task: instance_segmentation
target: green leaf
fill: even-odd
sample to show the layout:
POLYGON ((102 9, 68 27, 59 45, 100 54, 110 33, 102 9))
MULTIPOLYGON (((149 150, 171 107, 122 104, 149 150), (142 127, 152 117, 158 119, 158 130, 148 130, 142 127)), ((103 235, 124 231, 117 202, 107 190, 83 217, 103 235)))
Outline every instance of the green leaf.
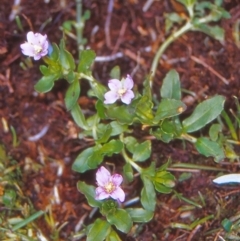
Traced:
POLYGON ((138 162, 142 162, 149 158, 151 154, 151 141, 149 140, 146 141, 140 144, 135 145, 135 147, 133 155, 133 160, 138 162))
POLYGON ((154 212, 140 208, 127 208, 126 211, 128 212, 131 217, 134 223, 135 222, 140 223, 144 223, 148 222, 153 218, 154 212))
POLYGON ((148 178, 143 175, 141 175, 141 178, 143 182, 144 186, 141 192, 141 203, 144 208, 145 209, 149 211, 155 212, 156 200, 156 194, 153 183, 148 178))
POLYGON ((120 69, 121 68, 117 65, 113 67, 110 72, 110 77, 113 79, 118 79, 119 81, 121 74, 120 69))
POLYGON ((107 217, 107 221, 113 225, 115 225, 117 229, 121 231, 121 232, 128 233, 132 227, 133 223, 132 224, 132 220, 128 212, 123 209, 118 208, 114 213, 108 213, 107 217))
POLYGON ((104 241, 105 239, 109 234, 111 230, 111 226, 110 225, 107 221, 99 219, 96 219, 94 223, 90 229, 88 234, 87 235, 87 241, 104 241))
POLYGON ((78 72, 81 73, 87 73, 89 69, 93 63, 96 56, 95 52, 92 50, 83 50, 80 55, 80 59, 78 67, 78 72))
POLYGON ((225 218, 221 223, 221 224, 226 232, 230 232, 233 225, 232 221, 228 220, 230 219, 225 218))
POLYGON ((71 114, 76 124, 81 128, 85 130, 88 130, 89 128, 85 119, 85 117, 79 105, 77 103, 72 107, 71 112, 71 114))
POLYGON ((63 75, 67 75, 70 71, 70 70, 74 70, 75 68, 75 64, 74 59, 70 52, 68 52, 65 48, 65 44, 63 39, 61 39, 60 46, 59 59, 59 63, 60 63, 62 67, 63 75))
POLYGON ((131 164, 127 163, 123 166, 123 173, 125 178, 128 182, 132 182, 133 180, 133 170, 131 164))
POLYGON ((39 70, 40 68, 41 73, 46 76, 51 75, 52 74, 48 67, 44 65, 40 65, 39 70))
POLYGON ((72 71, 67 72, 69 73, 64 76, 64 78, 69 82, 67 83, 71 84, 75 81, 78 80, 79 77, 78 76, 75 72, 71 70, 72 71))
POLYGON ((134 152, 135 147, 138 143, 136 139, 137 138, 131 137, 133 136, 129 136, 124 138, 124 142, 126 146, 127 150, 133 154, 134 152))
POLYGON ((99 99, 99 101, 98 99, 95 105, 96 111, 97 109, 97 113, 99 116, 99 118, 104 119, 106 118, 105 113, 105 107, 103 101, 99 99))
POLYGON ((134 110, 129 107, 123 105, 121 106, 114 106, 107 109, 106 110, 106 114, 108 117, 108 118, 116 120, 121 123, 124 124, 132 124, 135 113, 134 115, 134 110), (119 114, 120 112, 121 114, 121 115, 119 114))
POLYGON ((160 103, 157 110, 154 120, 154 122, 159 122, 159 121, 164 119, 167 118, 179 115, 180 114, 186 110, 186 105, 182 102, 178 100, 172 99, 163 99, 160 103))
POLYGON ((110 137, 112 130, 112 128, 110 124, 103 124, 101 123, 97 125, 97 133, 98 139, 95 141, 98 143, 103 143, 107 142, 110 137))
POLYGON ((49 58, 53 60, 53 61, 57 61, 59 57, 59 50, 58 46, 54 43, 52 43, 52 49, 53 49, 51 54, 50 54, 49 58))
POLYGON ((151 128, 150 133, 150 134, 154 136, 159 140, 164 141, 162 142, 168 143, 172 140, 173 140, 174 135, 170 133, 167 133, 162 130, 162 128, 157 128, 156 130, 152 130, 151 128))
POLYGON ((224 41, 224 29, 218 26, 212 26, 205 24, 197 24, 199 25, 195 25, 193 30, 197 30, 203 32, 208 35, 216 39, 216 40, 223 41, 224 41))
POLYGON ((154 184, 156 191, 158 191, 160 193, 168 194, 172 192, 172 189, 170 187, 166 187, 166 186, 160 183, 154 183, 154 184))
POLYGON ((104 95, 106 92, 106 87, 99 83, 100 82, 94 81, 94 85, 92 81, 91 86, 91 90, 88 91, 88 95, 91 97, 97 97, 99 100, 104 101, 104 95))
POLYGON ((41 210, 39 211, 38 211, 32 214, 23 220, 22 220, 14 225, 11 229, 11 230, 14 234, 15 232, 16 231, 21 228, 28 225, 28 224, 33 222, 33 221, 37 219, 44 214, 45 214, 45 212, 41 210))
POLYGON ((48 92, 52 89, 54 85, 55 75, 51 75, 47 76, 43 76, 37 83, 34 87, 37 92, 44 93, 48 92))
POLYGON ((84 194, 87 200, 89 205, 92 207, 96 207, 100 208, 102 204, 102 202, 101 201, 97 201, 95 198, 95 191, 96 187, 89 185, 88 185, 84 182, 78 181, 77 186, 78 191, 84 194))
POLYGON ((219 136, 219 134, 222 130, 222 128, 220 124, 214 124, 212 125, 211 126, 209 132, 209 137, 210 137, 212 141, 217 141, 217 140, 219 136))
POLYGON ((110 213, 114 213, 118 207, 117 201, 116 201, 112 199, 108 199, 104 200, 100 209, 100 211, 103 216, 106 216, 110 213))
POLYGON ((115 136, 120 134, 124 132, 128 129, 128 125, 121 124, 116 121, 112 121, 110 124, 112 128, 111 136, 115 136))
POLYGON ((74 26, 74 21, 70 20, 66 20, 68 21, 64 21, 62 25, 64 31, 65 30, 68 32, 72 31, 72 27, 74 26))
POLYGON ((98 165, 101 164, 101 163, 103 160, 104 155, 103 154, 100 147, 99 146, 95 146, 94 149, 94 150, 93 154, 89 156, 88 163, 88 165, 89 169, 93 169, 97 168, 98 165))
POLYGON ((209 99, 204 101, 197 106, 191 116, 184 120, 183 123, 183 127, 187 133, 196 131, 202 128, 210 122, 219 116, 223 109, 223 107, 225 99, 223 96, 218 95, 209 99))
POLYGON ((9 207, 13 207, 15 204, 16 199, 17 195, 15 190, 11 189, 6 189, 3 196, 2 197, 2 201, 5 206, 9 207))
MULTIPOLYGON (((169 31, 172 27, 174 24, 175 23, 181 24, 183 20, 183 18, 178 14, 174 12, 172 13, 168 13, 164 14, 165 20, 165 32, 168 33, 169 33, 169 31)), ((167 98, 169 98, 168 96, 167 98)))
POLYGON ((172 187, 171 188, 175 186, 175 181, 174 183, 175 178, 171 173, 167 171, 163 171, 157 170, 156 174, 153 180, 154 180, 154 182, 160 183, 168 187, 172 187))
POLYGON ((72 166, 72 170, 77 171, 75 172, 83 173, 88 170, 96 168, 98 165, 99 164, 102 162, 103 158, 99 149, 99 147, 95 146, 96 147, 91 147, 86 149, 79 154, 75 160, 72 166))
POLYGON ((78 79, 74 79, 76 80, 69 86, 65 96, 65 103, 67 110, 71 110, 74 107, 78 100, 80 93, 80 86, 79 81, 78 79))
POLYGON ((214 157, 215 161, 218 162, 224 159, 225 155, 223 150, 221 146, 216 142, 214 142, 205 137, 200 137, 202 138, 198 138, 196 144, 195 142, 195 146, 199 153, 200 153, 207 157, 211 156, 214 157))
POLYGON ((152 124, 153 115, 152 110, 153 105, 152 101, 147 97, 149 96, 142 96, 140 100, 138 100, 138 102, 136 106, 135 113, 138 118, 139 118, 142 123, 148 124, 152 124))
POLYGON ((147 97, 148 102, 151 103, 151 110, 153 105, 153 104, 151 100, 152 100, 152 93, 151 84, 151 80, 152 76, 150 75, 148 75, 145 79, 143 85, 144 86, 143 91, 143 96, 147 97))
POLYGON ((157 170, 154 177, 152 178, 153 182, 154 185, 156 190, 161 193, 169 193, 173 190, 171 188, 175 186, 175 181, 174 183, 175 178, 171 173, 165 170, 162 169, 166 167, 167 167, 168 163, 164 165, 157 170))
POLYGON ((84 10, 83 17, 83 18, 85 21, 90 19, 91 13, 91 11, 90 10, 86 10, 85 12, 84 10))
POLYGON ((112 228, 111 231, 107 238, 106 237, 106 241, 122 241, 116 232, 115 232, 112 228))
POLYGON ((109 156, 110 156, 115 153, 116 154, 120 152, 121 152, 121 151, 123 147, 123 143, 121 141, 117 140, 111 140, 111 141, 103 145, 101 149, 101 152, 108 155, 109 156))
POLYGON ((161 89, 160 94, 162 98, 180 100, 181 98, 181 91, 179 75, 177 71, 175 70, 170 70, 167 74, 163 81, 163 83, 161 89))
POLYGON ((151 162, 150 166, 149 166, 146 168, 142 169, 142 177, 146 178, 150 178, 154 176, 156 172, 155 162, 151 162))

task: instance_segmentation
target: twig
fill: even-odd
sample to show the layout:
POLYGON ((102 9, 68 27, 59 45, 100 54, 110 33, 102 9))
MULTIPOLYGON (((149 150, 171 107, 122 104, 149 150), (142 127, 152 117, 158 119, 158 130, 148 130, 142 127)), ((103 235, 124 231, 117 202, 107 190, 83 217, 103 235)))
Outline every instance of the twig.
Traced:
POLYGON ((140 55, 140 51, 138 51, 137 58, 137 63, 133 70, 132 69, 131 76, 134 76, 137 71, 138 71, 139 67, 140 55))
POLYGON ((202 60, 194 56, 190 56, 191 59, 197 63, 200 64, 206 68, 220 79, 227 85, 229 84, 229 81, 221 75, 215 70, 210 66, 202 60))
POLYGON ((124 54, 138 63, 142 65, 145 65, 145 60, 137 55, 137 54, 127 49, 125 51, 124 49, 124 54))
POLYGON ((6 76, 5 76, 1 74, 0 75, 0 86, 1 84, 6 85, 8 87, 9 93, 13 93, 14 91, 14 90, 10 82, 10 69, 9 67, 6 71, 6 76), (2 84, 1 82, 1 80, 3 80, 2 84))
POLYGON ((112 55, 113 54, 118 50, 118 49, 122 41, 124 34, 126 30, 127 24, 127 22, 124 22, 122 25, 120 30, 118 39, 113 49, 112 55))
POLYGON ((105 62, 112 61, 118 58, 122 58, 124 56, 123 53, 119 52, 118 53, 108 56, 98 56, 95 58, 95 62, 105 62))
POLYGON ((143 12, 146 12, 150 7, 154 1, 155 0, 147 0, 142 9, 143 12))
POLYGON ((110 29, 109 31, 111 19, 114 4, 114 0, 109 0, 109 2, 107 12, 108 13, 106 19, 104 30, 105 31, 106 43, 108 48, 111 48, 112 44, 111 46, 110 29))
POLYGON ((191 232, 187 240, 187 241, 191 241, 193 237, 201 227, 200 223, 199 225, 196 226, 191 232))
POLYGON ((33 31, 33 26, 30 20, 25 14, 21 14, 23 17, 27 22, 31 31, 33 31))

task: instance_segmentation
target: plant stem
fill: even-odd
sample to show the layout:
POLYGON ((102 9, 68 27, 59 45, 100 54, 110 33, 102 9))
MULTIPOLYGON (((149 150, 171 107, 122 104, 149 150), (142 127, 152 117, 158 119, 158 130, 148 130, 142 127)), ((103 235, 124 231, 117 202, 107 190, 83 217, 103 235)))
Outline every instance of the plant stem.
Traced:
POLYGON ((80 52, 83 48, 82 43, 82 35, 83 23, 81 19, 82 17, 82 0, 76 0, 76 12, 77 10, 76 19, 76 27, 77 39, 77 43, 79 54, 79 58, 80 56, 80 52))
MULTIPOLYGON (((126 162, 130 164, 133 168, 141 174, 142 172, 142 168, 135 163, 127 154, 125 148, 123 148, 122 152, 121 152, 126 162)), ((123 139, 123 134, 120 135, 120 139, 123 143, 124 142, 123 139)))
POLYGON ((129 157, 128 156, 124 148, 122 151, 122 154, 126 162, 130 164, 133 168, 141 174, 142 172, 142 168, 139 166, 129 157))
MULTIPOLYGON (((185 25, 183 25, 180 29, 169 36, 163 43, 159 48, 156 54, 152 63, 151 69, 152 79, 151 81, 153 81, 156 71, 159 61, 159 60, 166 49, 171 43, 186 32, 190 30, 193 26, 191 22, 192 21, 187 21, 185 25)), ((151 85, 152 87, 152 82, 151 85)))
POLYGON ((180 137, 182 137, 180 138, 186 140, 192 143, 196 143, 197 142, 197 138, 194 137, 188 134, 184 133, 183 134, 182 133, 180 137))

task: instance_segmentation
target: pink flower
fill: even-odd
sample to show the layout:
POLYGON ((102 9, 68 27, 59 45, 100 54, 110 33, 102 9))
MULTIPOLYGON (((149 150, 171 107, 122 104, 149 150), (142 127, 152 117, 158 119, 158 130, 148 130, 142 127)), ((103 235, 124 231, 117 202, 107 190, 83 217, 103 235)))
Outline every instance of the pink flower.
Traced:
POLYGON ((121 202, 123 202, 125 199, 125 195, 124 191, 120 188, 120 184, 122 183, 123 179, 121 175, 119 174, 115 174, 111 176, 110 172, 104 167, 102 165, 98 170, 96 174, 96 178, 98 187, 97 187, 95 192, 96 194, 95 198, 97 199, 95 200, 102 200, 110 197, 121 202))
POLYGON ((27 33, 27 42, 24 43, 20 45, 21 49, 23 54, 34 58, 34 60, 38 60, 42 57, 48 54, 48 46, 49 44, 47 40, 47 35, 44 35, 44 36, 39 33, 34 33, 31 31, 27 33))
POLYGON ((122 102, 126 104, 130 104, 131 100, 134 98, 134 94, 132 90, 134 84, 132 79, 130 75, 127 75, 127 78, 126 78, 121 81, 120 81, 117 79, 113 79, 109 80, 108 85, 110 89, 111 90, 104 94, 105 99, 104 102, 106 104, 111 104, 115 102, 119 99, 121 99, 122 102))

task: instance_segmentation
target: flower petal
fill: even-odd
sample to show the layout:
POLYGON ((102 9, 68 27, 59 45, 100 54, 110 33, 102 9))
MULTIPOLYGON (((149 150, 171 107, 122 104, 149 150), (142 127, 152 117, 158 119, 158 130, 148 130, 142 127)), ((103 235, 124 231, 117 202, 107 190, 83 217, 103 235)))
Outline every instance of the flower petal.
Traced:
POLYGON ((104 103, 107 104, 111 104, 115 102, 116 102, 119 97, 116 91, 107 91, 109 92, 105 93, 104 98, 105 98, 104 103))
POLYGON ((42 57, 41 54, 38 54, 33 56, 34 58, 34 60, 38 60, 42 57))
POLYGON ((110 180, 114 185, 115 187, 120 186, 121 182, 122 184, 123 178, 120 174, 115 174, 111 176, 110 180))
POLYGON ((47 43, 47 35, 45 35, 47 34, 43 35, 39 33, 36 33, 35 35, 38 39, 39 42, 42 46, 46 41, 47 43))
POLYGON ((134 94, 133 91, 129 90, 127 91, 122 95, 121 100, 122 102, 126 104, 130 104, 131 100, 134 98, 134 94))
POLYGON ((47 52, 48 53, 49 44, 47 40, 42 44, 42 52, 41 52, 43 55, 43 52, 47 52))
POLYGON ((110 172, 104 167, 102 165, 98 170, 96 174, 96 178, 98 186, 103 187, 104 187, 106 183, 108 183, 111 176, 110 172))
POLYGON ((117 200, 117 199, 121 202, 123 202, 125 199, 125 194, 123 190, 119 187, 115 187, 117 188, 109 195, 114 199, 117 200))
POLYGON ((95 191, 96 196, 95 197, 96 200, 102 200, 110 197, 110 194, 106 193, 108 192, 105 192, 104 188, 100 187, 97 187, 95 191))
POLYGON ((112 79, 108 81, 108 88, 109 86, 110 90, 113 90, 117 92, 118 90, 122 88, 122 84, 121 81, 120 81, 117 79, 112 79))
POLYGON ((27 42, 25 43, 24 43, 20 45, 22 52, 24 55, 33 57, 35 54, 35 52, 33 46, 27 42))
POLYGON ((134 83, 131 76, 130 75, 126 75, 128 76, 123 80, 123 87, 128 90, 131 90, 133 88, 134 84, 134 83))
POLYGON ((36 44, 36 40, 35 35, 31 30, 29 33, 28 31, 26 38, 27 36, 27 41, 32 44, 36 44))

